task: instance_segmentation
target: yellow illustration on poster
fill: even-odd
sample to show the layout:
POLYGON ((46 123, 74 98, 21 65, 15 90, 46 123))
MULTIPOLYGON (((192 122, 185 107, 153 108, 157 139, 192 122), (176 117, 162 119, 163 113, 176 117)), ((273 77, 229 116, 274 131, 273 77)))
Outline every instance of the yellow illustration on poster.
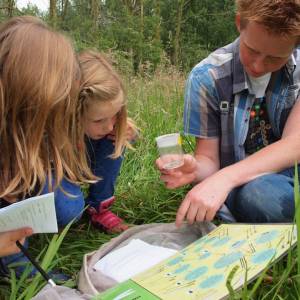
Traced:
POLYGON ((226 298, 228 295, 228 290, 226 286, 226 281, 230 273, 235 266, 239 266, 230 283, 235 290, 243 285, 247 271, 247 280, 250 280, 258 276, 270 262, 274 261, 284 254, 292 246, 296 243, 297 238, 296 227, 291 224, 268 224, 264 225, 232 224, 223 224, 207 235, 193 243, 175 255, 152 268, 133 278, 132 280, 159 298, 168 300, 181 299, 194 299, 213 300, 226 298))

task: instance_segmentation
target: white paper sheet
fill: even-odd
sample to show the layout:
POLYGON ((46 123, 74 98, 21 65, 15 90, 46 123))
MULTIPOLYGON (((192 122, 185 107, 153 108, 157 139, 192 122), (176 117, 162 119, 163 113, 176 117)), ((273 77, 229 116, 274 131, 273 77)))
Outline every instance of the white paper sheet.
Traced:
POLYGON ((0 232, 3 232, 12 230, 27 226, 32 228, 34 233, 45 233, 58 232, 57 220, 56 215, 54 197, 54 192, 30 198, 24 200, 10 205, 1 209, 0 210, 0 232))
POLYGON ((100 271, 104 274, 114 279, 119 282, 122 282, 130 278, 151 267, 165 259, 177 253, 177 251, 172 249, 156 246, 151 245, 138 239, 134 239, 129 242, 129 244, 114 251, 108 254, 101 259, 94 265, 94 269, 100 271))

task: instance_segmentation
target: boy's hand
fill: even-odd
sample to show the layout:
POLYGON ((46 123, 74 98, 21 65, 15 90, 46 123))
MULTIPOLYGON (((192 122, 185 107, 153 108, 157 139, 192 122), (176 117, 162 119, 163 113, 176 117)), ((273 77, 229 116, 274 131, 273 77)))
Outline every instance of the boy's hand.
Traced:
POLYGON ((21 250, 17 247, 16 242, 18 240, 22 243, 24 243, 24 239, 29 236, 32 235, 33 232, 31 228, 22 228, 20 229, 6 232, 0 233, 0 257, 9 255, 12 254, 17 253, 21 250))
POLYGON ((191 224, 196 221, 198 222, 207 221, 211 221, 214 217, 216 213, 225 201, 233 186, 228 176, 224 176, 221 172, 218 172, 213 175, 207 178, 198 184, 193 187, 187 194, 180 206, 177 212, 176 220, 176 224, 179 228, 185 218, 190 225, 191 224))
POLYGON ((183 157, 184 161, 183 165, 177 168, 168 170, 163 167, 163 162, 161 158, 156 159, 156 165, 160 172, 161 172, 161 176, 160 178, 165 184, 167 188, 172 189, 180 187, 184 185, 189 184, 195 181, 196 179, 197 166, 197 162, 193 155, 185 154, 183 157))

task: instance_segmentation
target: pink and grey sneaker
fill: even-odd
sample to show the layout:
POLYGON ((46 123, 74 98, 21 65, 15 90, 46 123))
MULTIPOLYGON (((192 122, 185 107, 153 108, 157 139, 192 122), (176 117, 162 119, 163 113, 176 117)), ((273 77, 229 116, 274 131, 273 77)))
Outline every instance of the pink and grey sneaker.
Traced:
POLYGON ((101 202, 99 206, 98 211, 93 207, 89 207, 87 210, 88 214, 90 215, 92 224, 97 228, 105 232, 110 233, 120 233, 128 229, 128 225, 125 224, 124 221, 115 214, 109 210, 115 200, 114 196, 110 198, 101 202))

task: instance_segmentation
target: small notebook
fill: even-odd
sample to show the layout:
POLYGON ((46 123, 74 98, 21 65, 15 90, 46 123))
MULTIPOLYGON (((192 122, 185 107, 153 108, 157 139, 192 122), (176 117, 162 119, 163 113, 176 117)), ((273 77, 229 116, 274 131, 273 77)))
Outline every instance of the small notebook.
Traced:
POLYGON ((58 232, 57 220, 56 215, 54 197, 54 192, 30 198, 12 204, 6 207, 0 209, 0 232, 3 232, 18 229, 24 227, 31 227, 34 233, 47 233, 58 232))

